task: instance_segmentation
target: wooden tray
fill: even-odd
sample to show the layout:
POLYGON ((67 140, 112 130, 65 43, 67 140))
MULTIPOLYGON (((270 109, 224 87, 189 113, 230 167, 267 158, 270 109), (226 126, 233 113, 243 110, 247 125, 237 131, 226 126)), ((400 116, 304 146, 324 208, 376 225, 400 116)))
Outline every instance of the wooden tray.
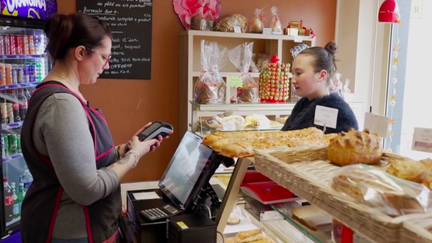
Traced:
MULTIPOLYGON (((293 157, 297 154, 313 154, 310 149, 304 148, 288 148, 284 150, 255 150, 255 168, 262 173, 299 196, 325 211, 355 231, 363 235, 371 241, 383 243, 393 243, 400 242, 400 232, 402 228, 402 222, 396 221, 392 218, 382 213, 378 213, 367 206, 355 203, 334 190, 328 185, 334 172, 341 167, 332 164, 326 160, 315 160, 317 156, 312 156, 312 159, 308 159, 303 156, 304 162, 292 163, 296 160, 290 157, 290 153, 293 157), (272 155, 272 153, 278 154, 279 159, 272 155), (286 162, 281 159, 286 158, 286 162)), ((318 156, 326 157, 325 153, 321 152, 326 149, 316 147, 315 150, 320 151, 318 156)), ((387 162, 383 162, 379 167, 384 167, 387 162)))

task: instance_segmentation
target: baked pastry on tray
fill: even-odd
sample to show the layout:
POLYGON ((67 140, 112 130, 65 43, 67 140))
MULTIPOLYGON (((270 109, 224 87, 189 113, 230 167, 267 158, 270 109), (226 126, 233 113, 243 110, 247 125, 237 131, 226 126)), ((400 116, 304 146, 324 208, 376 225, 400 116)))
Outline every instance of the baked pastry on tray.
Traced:
POLYGON ((229 132, 216 132, 209 135, 204 138, 203 143, 225 156, 230 157, 235 157, 240 158, 254 156, 254 149, 262 149, 304 146, 323 145, 327 145, 330 139, 337 135, 324 135, 322 131, 314 127, 304 129, 291 131, 275 131, 257 132, 253 131, 229 132))

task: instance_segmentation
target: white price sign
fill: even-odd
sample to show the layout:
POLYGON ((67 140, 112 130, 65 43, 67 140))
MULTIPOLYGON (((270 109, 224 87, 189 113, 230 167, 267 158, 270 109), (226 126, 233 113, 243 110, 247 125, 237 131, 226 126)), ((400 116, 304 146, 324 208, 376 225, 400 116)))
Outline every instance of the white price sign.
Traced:
POLYGON ((337 124, 338 110, 338 109, 317 105, 315 110, 315 114, 314 123, 316 125, 333 128, 336 129, 337 124))
POLYGON ((413 141, 412 146, 412 150, 432 153, 432 129, 424 128, 415 128, 414 131, 413 141))
POLYGON ((234 120, 230 121, 227 121, 222 123, 222 129, 225 131, 235 131, 236 129, 236 124, 234 120))
POLYGON ((365 113, 364 128, 368 129, 371 133, 375 133, 379 135, 378 136, 382 138, 386 138, 388 131, 389 120, 388 117, 371 113, 367 112, 365 113))
POLYGON ((241 30, 242 29, 238 26, 233 26, 235 34, 236 33, 242 33, 241 30))

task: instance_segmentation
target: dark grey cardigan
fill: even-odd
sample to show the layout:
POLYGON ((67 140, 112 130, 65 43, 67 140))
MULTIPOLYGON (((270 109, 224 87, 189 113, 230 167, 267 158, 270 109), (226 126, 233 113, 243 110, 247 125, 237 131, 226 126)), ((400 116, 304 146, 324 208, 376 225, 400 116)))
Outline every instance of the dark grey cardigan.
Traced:
POLYGON ((338 109, 338 115, 336 129, 331 128, 327 127, 325 133, 338 133, 343 131, 347 131, 351 128, 358 129, 358 124, 355 116, 352 110, 348 104, 336 93, 331 94, 311 101, 306 98, 300 99, 296 104, 291 114, 282 129, 282 131, 296 130, 311 127, 316 127, 320 129, 324 127, 315 125, 314 122, 315 110, 317 105, 338 109))

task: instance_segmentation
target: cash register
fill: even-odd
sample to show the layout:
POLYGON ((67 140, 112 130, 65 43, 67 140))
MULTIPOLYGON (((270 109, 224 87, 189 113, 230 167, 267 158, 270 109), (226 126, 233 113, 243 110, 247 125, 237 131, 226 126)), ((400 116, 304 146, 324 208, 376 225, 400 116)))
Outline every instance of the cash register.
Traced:
MULTIPOLYGON (((222 156, 215 152, 209 147, 202 144, 202 138, 194 133, 186 132, 164 173, 158 184, 159 189, 155 190, 140 190, 127 192, 127 203, 128 217, 135 235, 139 242, 144 243, 159 243, 168 242, 168 232, 176 232, 169 229, 169 222, 171 218, 187 217, 188 214, 195 214, 189 220, 197 218, 197 215, 204 215, 209 222, 205 223, 202 217, 198 216, 201 224, 212 225, 214 219, 221 201, 221 195, 219 196, 216 190, 210 185, 209 181, 221 163, 228 167, 234 164, 233 159, 222 156)), ((206 227, 216 233, 216 224, 213 228, 206 227)))

